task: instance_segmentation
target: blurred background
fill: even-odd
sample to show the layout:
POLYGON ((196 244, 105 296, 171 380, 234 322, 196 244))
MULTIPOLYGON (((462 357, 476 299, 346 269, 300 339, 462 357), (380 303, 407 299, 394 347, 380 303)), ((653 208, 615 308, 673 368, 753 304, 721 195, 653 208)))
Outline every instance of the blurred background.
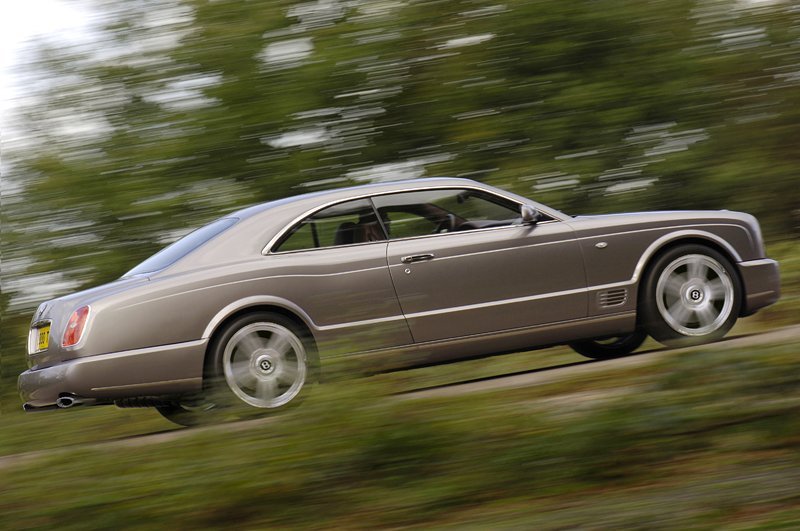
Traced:
MULTIPOLYGON (((317 0, 313 1, 39 0, 4 4, 0 10, 2 61, 1 339, 3 412, 16 415, 15 377, 24 367, 24 339, 32 310, 45 299, 115 279, 161 247, 210 220, 244 206, 309 191, 371 182, 432 176, 467 177, 502 187, 572 214, 671 209, 727 209, 748 211, 759 218, 771 254, 782 262, 785 295, 781 305, 761 319, 764 327, 797 322, 800 294, 800 5, 790 0, 317 0)), ((402 421, 396 439, 384 440, 364 427, 362 435, 387 452, 426 461, 405 446, 402 421)), ((22 438, 7 448, 23 447, 22 438)))

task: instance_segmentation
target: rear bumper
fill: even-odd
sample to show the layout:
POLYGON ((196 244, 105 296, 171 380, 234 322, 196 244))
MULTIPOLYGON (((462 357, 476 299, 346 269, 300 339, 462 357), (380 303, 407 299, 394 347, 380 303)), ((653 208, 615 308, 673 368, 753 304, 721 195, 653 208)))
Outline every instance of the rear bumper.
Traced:
POLYGON ((45 368, 25 371, 18 377, 18 389, 26 410, 53 409, 59 396, 69 396, 81 399, 87 403, 110 403, 117 399, 134 397, 176 395, 196 392, 201 389, 206 340, 78 358, 45 368))
POLYGON ((742 262, 738 264, 744 290, 745 298, 741 314, 745 316, 753 314, 760 309, 776 302, 780 296, 780 286, 779 267, 776 261, 769 259, 761 259, 752 261, 742 262))

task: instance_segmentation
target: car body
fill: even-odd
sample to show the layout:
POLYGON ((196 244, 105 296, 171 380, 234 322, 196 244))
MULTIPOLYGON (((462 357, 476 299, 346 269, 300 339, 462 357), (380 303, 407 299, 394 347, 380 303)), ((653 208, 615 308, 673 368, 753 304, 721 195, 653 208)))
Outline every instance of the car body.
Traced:
POLYGON ((725 211, 657 212, 573 217, 509 192, 466 179, 437 178, 367 185, 307 194, 254 206, 231 214, 200 229, 147 260, 115 282, 43 303, 33 317, 28 347, 29 369, 19 376, 19 388, 27 411, 84 404, 153 405, 169 412, 208 391, 209 381, 216 375, 242 402, 269 410, 287 405, 333 358, 355 355, 388 366, 412 365, 566 343, 585 346, 593 357, 608 357, 633 350, 616 346, 605 356, 601 345, 647 333, 668 344, 705 342, 722 336, 736 320, 776 301, 779 295, 778 264, 766 257, 758 222, 749 214, 725 211))

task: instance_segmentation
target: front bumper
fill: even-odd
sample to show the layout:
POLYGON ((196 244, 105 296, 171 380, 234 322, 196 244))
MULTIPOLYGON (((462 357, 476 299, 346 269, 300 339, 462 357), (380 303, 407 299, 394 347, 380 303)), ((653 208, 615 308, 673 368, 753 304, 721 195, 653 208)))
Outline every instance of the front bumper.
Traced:
POLYGON ((762 259, 752 261, 742 262, 738 264, 743 285, 745 298, 741 314, 745 316, 753 314, 760 309, 776 302, 780 296, 780 280, 778 263, 770 259, 762 259))
POLYGON ((117 399, 148 396, 166 396, 193 393, 201 390, 204 360, 207 340, 197 341, 72 359, 50 367, 25 371, 18 377, 18 388, 26 410, 52 409, 59 397, 66 396, 77 398, 88 403, 111 403, 117 399))

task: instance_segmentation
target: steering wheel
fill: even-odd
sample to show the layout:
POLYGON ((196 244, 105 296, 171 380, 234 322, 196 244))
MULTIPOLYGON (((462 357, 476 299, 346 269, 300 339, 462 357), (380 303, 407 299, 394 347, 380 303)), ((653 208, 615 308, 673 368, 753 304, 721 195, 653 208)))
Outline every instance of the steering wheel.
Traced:
POLYGON ((456 219, 454 214, 448 213, 444 219, 437 225, 432 234, 444 233, 454 231, 456 224, 456 219))

